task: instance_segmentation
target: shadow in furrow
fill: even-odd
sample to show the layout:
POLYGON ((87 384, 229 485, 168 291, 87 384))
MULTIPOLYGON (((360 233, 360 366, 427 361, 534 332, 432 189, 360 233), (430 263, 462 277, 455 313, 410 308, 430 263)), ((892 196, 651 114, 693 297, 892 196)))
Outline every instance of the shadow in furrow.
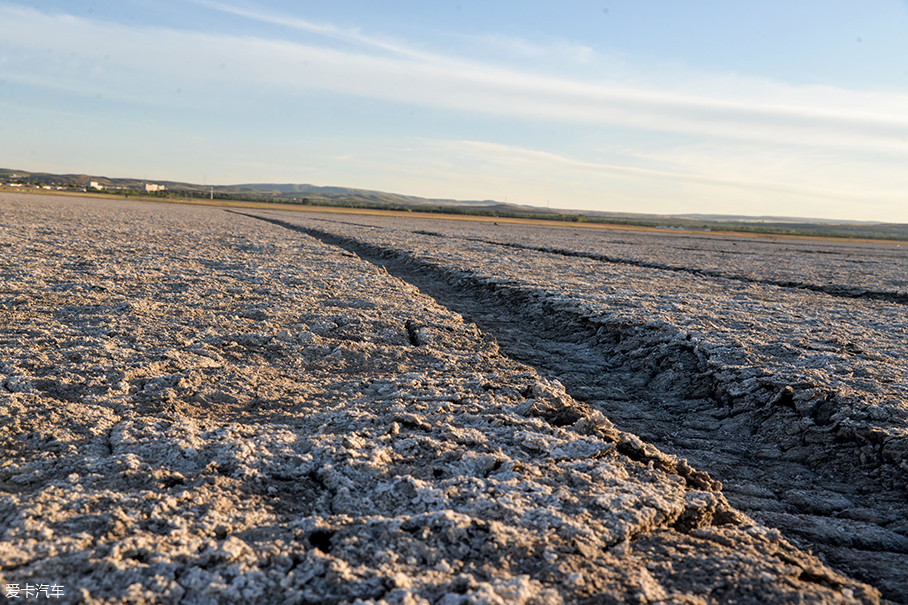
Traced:
MULTIPOLYGON (((900 304, 908 304, 908 293, 880 290, 870 290, 846 285, 826 284, 817 284, 792 280, 762 279, 740 274, 648 261, 638 260, 561 248, 527 245, 514 242, 503 242, 479 238, 452 235, 423 230, 411 230, 415 234, 450 239, 455 239, 509 248, 562 256, 587 259, 605 263, 622 265, 684 273, 706 277, 725 279, 747 283, 811 291, 841 298, 878 300, 900 304)), ((333 221, 326 219, 315 219, 324 222, 350 225, 373 229, 382 229, 382 227, 345 221, 333 221)))
POLYGON ((795 460, 763 454, 780 433, 797 424, 802 417, 788 404, 785 391, 776 392, 767 406, 735 407, 726 392, 735 385, 723 384, 709 368, 707 356, 679 330, 628 323, 596 323, 576 312, 551 306, 540 293, 513 285, 485 282, 457 269, 412 258, 409 254, 277 219, 238 213, 305 234, 353 253, 420 289, 496 338, 504 354, 534 367, 544 377, 559 380, 573 397, 603 411, 619 429, 633 433, 669 453, 688 459, 693 466, 724 482, 724 494, 733 505, 767 525, 778 527, 796 545, 814 552, 845 573, 875 586, 893 602, 908 603, 908 537, 887 528, 908 511, 900 490, 893 491, 853 467, 836 468, 828 448, 837 447, 837 460, 859 457, 860 443, 831 443, 815 443, 815 457, 795 460))

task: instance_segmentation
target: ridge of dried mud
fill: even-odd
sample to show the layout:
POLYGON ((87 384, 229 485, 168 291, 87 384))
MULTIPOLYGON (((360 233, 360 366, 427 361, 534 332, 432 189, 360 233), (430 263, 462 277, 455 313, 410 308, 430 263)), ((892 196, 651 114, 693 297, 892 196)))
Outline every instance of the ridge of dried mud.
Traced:
POLYGON ((569 393, 603 412, 617 424, 722 479, 729 501, 847 573, 878 586, 888 598, 904 603, 908 597, 908 502, 905 498, 908 353, 905 349, 906 315, 898 299, 904 292, 908 251, 896 245, 777 241, 753 242, 747 239, 634 234, 590 234, 568 229, 544 230, 476 224, 468 226, 437 221, 340 220, 320 216, 302 223, 292 214, 258 213, 259 217, 302 229, 386 266, 494 334, 506 352, 565 384, 569 393), (853 295, 869 288, 892 296, 883 300, 853 295), (770 282, 794 282, 786 288, 770 282))
POLYGON ((349 252, 299 232, 220 209, 0 194, 0 341, 4 353, 0 370, 0 584, 55 583, 66 587, 65 603, 366 603, 400 605, 491 603, 879 603, 879 590, 843 575, 729 504, 717 480, 611 423, 594 399, 584 404, 567 394, 562 384, 501 353, 495 340, 412 286, 349 252))

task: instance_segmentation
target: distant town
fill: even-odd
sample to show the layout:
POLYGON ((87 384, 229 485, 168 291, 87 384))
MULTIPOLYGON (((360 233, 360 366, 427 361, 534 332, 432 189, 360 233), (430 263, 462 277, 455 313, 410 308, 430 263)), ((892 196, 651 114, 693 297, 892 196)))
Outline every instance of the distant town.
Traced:
MULTIPOLYGON (((23 175, 11 174, 6 182, 0 182, 0 185, 4 185, 12 188, 20 187, 49 190, 68 191, 77 191, 86 192, 90 190, 135 190, 135 187, 112 186, 106 186, 96 181, 87 181, 81 186, 72 184, 60 185, 50 185, 29 180, 30 175, 23 175)), ((144 191, 150 193, 167 191, 167 187, 163 185, 151 183, 144 183, 144 191)))
POLYGON ((15 188, 61 192, 90 192, 108 196, 179 200, 204 200, 234 203, 274 203, 307 206, 463 215, 497 218, 611 225, 678 231, 715 232, 733 232, 772 235, 810 236, 908 241, 908 224, 881 223, 872 221, 845 221, 813 218, 765 217, 690 214, 660 215, 607 211, 584 211, 536 207, 493 201, 461 201, 450 199, 430 199, 392 193, 341 187, 330 187, 301 184, 258 183, 235 185, 217 185, 164 181, 152 182, 142 179, 107 177, 82 174, 52 174, 0 168, 0 188, 15 188))

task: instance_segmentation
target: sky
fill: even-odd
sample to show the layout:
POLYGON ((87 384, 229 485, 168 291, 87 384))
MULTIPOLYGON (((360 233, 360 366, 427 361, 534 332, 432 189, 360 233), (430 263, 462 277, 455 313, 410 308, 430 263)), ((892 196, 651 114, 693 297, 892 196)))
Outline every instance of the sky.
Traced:
POLYGON ((352 187, 434 198, 496 201, 568 209, 675 214, 696 213, 908 222, 908 0, 764 0, 758 3, 708 0, 579 0, 567 3, 483 0, 335 0, 331 2, 223 0, 0 1, 0 166, 14 169, 213 184, 292 183, 352 187))

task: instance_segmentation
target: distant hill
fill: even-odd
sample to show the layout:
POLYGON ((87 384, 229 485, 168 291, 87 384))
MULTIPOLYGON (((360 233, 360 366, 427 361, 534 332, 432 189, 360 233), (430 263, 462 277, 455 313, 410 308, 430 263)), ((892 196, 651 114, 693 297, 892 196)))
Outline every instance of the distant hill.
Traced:
POLYGON ((908 224, 787 217, 758 217, 738 215, 695 214, 661 215, 619 212, 554 209, 503 203, 493 200, 461 200, 421 197, 363 189, 305 184, 254 183, 233 185, 204 185, 182 182, 69 174, 36 173, 0 168, 0 183, 14 182, 82 189, 89 182, 96 182, 106 192, 116 194, 139 194, 160 197, 178 196, 240 201, 274 202, 323 206, 387 209, 508 217, 546 219, 579 222, 589 222, 669 228, 838 237, 887 239, 908 241, 908 224), (164 185, 166 191, 149 194, 145 192, 145 184, 164 185))
POLYGON ((318 186, 307 184, 240 184, 233 187, 248 190, 260 191, 264 194, 277 194, 294 197, 314 197, 329 196, 337 198, 339 196, 364 199, 370 199, 375 201, 420 206, 436 206, 440 205, 453 206, 463 205, 468 206, 494 206, 499 204, 492 200, 477 201, 446 199, 434 199, 370 190, 343 187, 323 186, 318 186))

